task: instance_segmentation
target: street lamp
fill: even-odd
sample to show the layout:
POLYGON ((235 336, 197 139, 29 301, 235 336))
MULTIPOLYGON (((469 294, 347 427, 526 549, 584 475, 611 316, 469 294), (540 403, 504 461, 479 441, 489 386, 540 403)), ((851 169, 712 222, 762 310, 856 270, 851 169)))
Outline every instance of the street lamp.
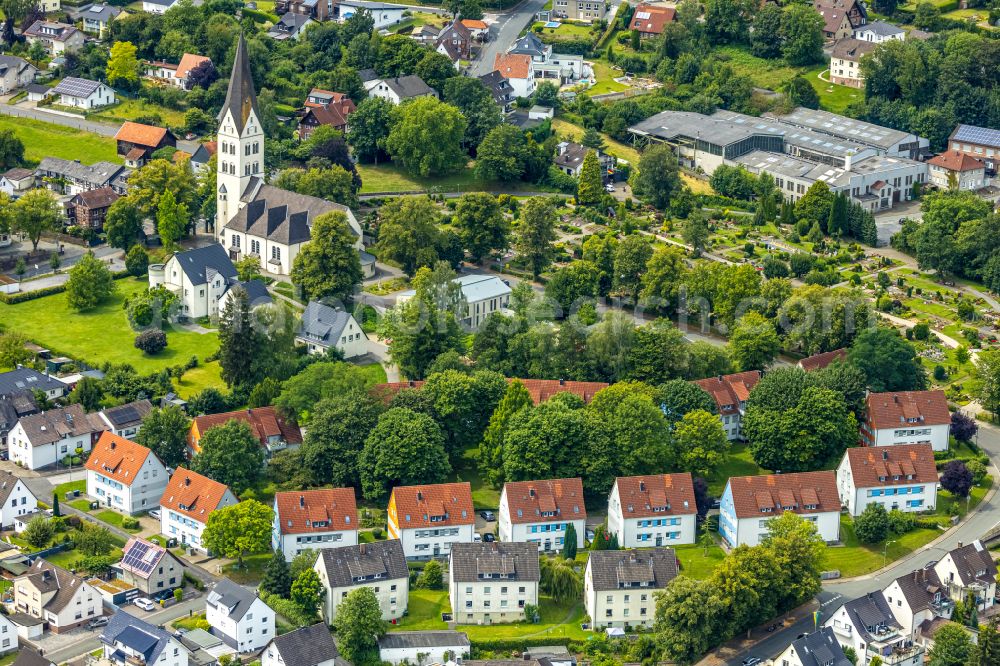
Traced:
POLYGON ((896 540, 891 540, 893 541, 889 541, 884 544, 883 555, 883 567, 881 568, 885 568, 886 564, 887 552, 888 545, 889 545, 896 542, 896 540))

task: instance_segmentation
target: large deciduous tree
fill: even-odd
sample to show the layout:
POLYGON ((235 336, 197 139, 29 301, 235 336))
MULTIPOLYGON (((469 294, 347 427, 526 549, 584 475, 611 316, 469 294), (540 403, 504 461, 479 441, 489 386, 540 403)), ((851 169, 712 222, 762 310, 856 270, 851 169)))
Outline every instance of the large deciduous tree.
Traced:
POLYGON ((880 327, 866 330, 858 335, 848 352, 848 361, 860 369, 865 375, 869 389, 875 393, 885 392, 919 390, 926 389, 928 384, 926 373, 913 347, 893 329, 880 327))
POLYGON ((442 175, 458 170, 465 164, 467 157, 461 148, 461 142, 454 139, 464 136, 467 123, 457 108, 431 97, 421 97, 406 103, 397 109, 398 118, 385 141, 386 150, 411 173, 425 177, 442 175))
POLYGON ((186 461, 187 445, 187 437, 190 427, 190 420, 180 407, 172 404, 161 408, 155 408, 143 419, 142 427, 135 436, 135 440, 140 444, 150 449, 169 467, 176 467, 186 461))
POLYGON ((647 148, 640 157, 638 167, 631 179, 631 184, 636 196, 651 203, 655 208, 664 209, 670 204, 672 198, 681 191, 682 186, 677 158, 670 147, 665 144, 656 144, 647 148))
POLYGON ((556 239, 555 228, 555 210, 553 204, 546 198, 537 197, 529 199, 521 208, 518 226, 515 231, 515 248, 519 256, 526 261, 536 279, 551 263, 554 252, 553 243, 556 239))
POLYGON ((362 390, 354 390, 329 397, 316 404, 301 448, 304 464, 313 482, 319 485, 331 484, 335 487, 359 486, 359 474, 358 461, 366 439, 376 424, 379 416, 385 409, 383 403, 362 390))
POLYGON ((358 252, 354 249, 355 237, 346 216, 342 211, 332 211, 318 216, 313 223, 310 242, 295 256, 291 276, 293 283, 301 289, 304 297, 308 299, 334 298, 346 303, 350 300, 357 285, 361 282, 362 274, 358 252))
POLYGON ((393 111, 394 107, 390 101, 377 97, 369 97, 361 102, 351 116, 351 120, 347 135, 347 139, 359 161, 363 163, 377 163, 380 156, 386 154, 386 141, 393 126, 394 120, 393 111))
POLYGON ((241 568, 244 557, 252 554, 265 553, 270 550, 273 512, 270 507, 255 500, 249 499, 230 506, 210 512, 202 538, 204 545, 218 555, 237 560, 241 568))
POLYGON ((241 492, 254 484, 263 472, 264 454, 259 440, 246 422, 233 419, 224 424, 210 429, 201 437, 199 444, 200 450, 191 461, 191 466, 194 471, 229 486, 236 492, 241 492))
POLYGON ((780 352, 780 340, 771 322, 757 312, 749 312, 737 320, 730 334, 729 347, 731 357, 741 370, 762 370, 768 366, 780 352))
POLYGON ((371 587, 360 587, 351 592, 347 596, 337 607, 337 613, 332 623, 337 637, 337 647, 342 657, 357 666, 377 666, 380 662, 377 640, 388 630, 388 623, 382 619, 382 612, 379 601, 371 587))
POLYGON ((433 202, 423 197, 402 197, 388 203, 379 210, 379 239, 376 247, 381 256, 401 264, 404 272, 413 276, 418 268, 426 266, 433 266, 439 255, 438 251, 440 236, 437 226, 440 216, 433 202))
POLYGON ((404 408, 392 408, 382 414, 367 440, 360 456, 361 480, 364 496, 373 500, 384 500, 394 486, 440 483, 447 479, 452 469, 445 449, 444 438, 440 428, 430 416, 404 408))
POLYGON ((115 292, 117 286, 111 272, 105 264, 94 256, 92 252, 87 252, 73 267, 69 272, 69 279, 66 284, 66 296, 68 304, 76 310, 85 310, 93 308, 103 302, 115 292))
POLYGON ((824 19, 817 11, 804 5, 792 4, 784 9, 781 27, 781 36, 782 40, 781 51, 787 62, 794 66, 807 66, 823 60, 823 37, 824 19))
POLYGON ((12 226, 14 230, 27 236, 32 244, 32 252, 37 251, 38 242, 44 232, 58 230, 61 225, 61 214, 57 203, 51 191, 47 189, 41 188, 28 191, 15 202, 12 226))
POLYGON ((137 47, 129 41, 115 41, 111 48, 106 70, 107 80, 111 86, 133 90, 137 88, 139 82, 140 66, 137 55, 137 47))
POLYGON ((673 434, 680 459, 680 467, 698 476, 707 476, 713 473, 725 459, 729 446, 729 442, 723 429, 722 423, 718 416, 708 411, 698 409, 685 414, 674 426, 673 434))
POLYGON ((466 194, 459 198, 455 209, 454 222, 459 229, 462 244, 474 263, 478 263, 495 252, 503 252, 509 245, 510 225, 502 212, 495 196, 485 192, 466 194))

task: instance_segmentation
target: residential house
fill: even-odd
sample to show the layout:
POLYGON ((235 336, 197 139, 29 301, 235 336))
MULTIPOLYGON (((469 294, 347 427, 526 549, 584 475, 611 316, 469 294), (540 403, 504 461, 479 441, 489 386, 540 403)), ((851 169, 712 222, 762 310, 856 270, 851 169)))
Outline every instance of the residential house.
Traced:
POLYGON ((969 125, 959 124, 949 137, 948 144, 950 150, 966 154, 983 161, 986 166, 988 178, 996 176, 997 169, 1000 162, 1000 130, 969 125))
POLYGON ((897 26, 883 21, 874 21, 856 29, 853 34, 854 38, 863 41, 872 42, 877 44, 892 40, 904 41, 906 36, 905 31, 897 26))
POLYGON ((398 486, 392 489, 387 512, 388 534, 391 539, 399 539, 407 559, 427 559, 447 556, 455 543, 472 543, 475 525, 475 517, 470 484, 466 482, 412 486, 398 486))
POLYGON ((41 391, 49 401, 64 397, 70 392, 65 383, 47 373, 41 373, 31 368, 21 367, 6 372, 0 373, 0 395, 18 393, 26 391, 31 392, 41 391))
POLYGON ((130 121, 126 121, 116 133, 117 151, 118 155, 125 160, 127 166, 134 168, 140 167, 150 160, 153 153, 161 148, 168 147, 176 147, 176 137, 166 128, 153 126, 130 121))
POLYGON ((636 627, 652 628, 655 615, 655 593, 663 591, 678 574, 678 561, 674 550, 670 548, 655 548, 639 550, 606 550, 592 551, 587 563, 584 580, 584 604, 595 628, 615 627, 629 629, 636 627))
POLYGON ((698 380, 693 382, 711 395, 716 402, 718 413, 727 437, 730 441, 742 438, 741 422, 745 411, 745 405, 751 391, 760 379, 762 373, 756 370, 698 380))
POLYGON ((494 60, 494 70, 507 80, 513 91, 513 96, 521 98, 529 97, 535 92, 535 81, 533 72, 531 57, 527 55, 497 53, 494 60))
POLYGON ((321 489, 281 492, 275 493, 272 535, 272 549, 281 551, 289 562, 304 550, 320 550, 336 547, 357 545, 358 539, 358 515, 353 488, 327 488, 321 489))
POLYGON ((481 20, 471 19, 462 19, 461 23, 465 28, 469 30, 474 40, 482 42, 488 40, 489 34, 489 28, 488 24, 481 20))
POLYGON ((109 432, 104 432, 94 447, 85 465, 87 472, 87 494, 98 501, 102 506, 130 515, 135 515, 158 507, 168 481, 168 472, 163 462, 148 448, 109 432))
POLYGON ((456 19, 444 27, 439 34, 437 42, 437 51, 446 55, 453 54, 457 57, 452 60, 468 60, 472 58, 472 47, 474 39, 472 32, 462 21, 456 19))
POLYGON ((889 393, 869 393, 866 399, 866 408, 860 431, 862 446, 891 446, 900 444, 931 443, 934 451, 944 451, 948 450, 951 417, 944 392, 940 390, 925 391, 908 391, 889 393))
MULTIPOLYGON (((593 150, 577 143, 563 141, 556 145, 556 155, 554 159, 555 166, 568 175, 574 177, 579 177, 582 170, 583 163, 587 153, 593 150)), ((599 150, 595 150, 603 180, 614 172, 615 158, 599 150)))
POLYGON ((575 21, 592 22, 604 20, 606 16, 607 4, 602 0, 555 0, 553 7, 553 15, 575 21))
POLYGON ((120 437, 130 438, 137 434, 145 417, 152 411, 152 403, 146 399, 142 399, 102 410, 99 414, 108 425, 112 433, 120 437))
POLYGON ((414 28, 410 35, 412 39, 426 46, 432 47, 436 45, 439 36, 442 28, 429 24, 423 24, 414 28))
POLYGON ((265 305, 269 305, 273 304, 273 299, 267 289, 266 285, 260 280, 254 279, 255 280, 243 281, 235 280, 219 299, 218 308, 219 312, 224 311, 229 301, 236 297, 236 294, 241 291, 246 293, 247 300, 252 310, 265 305))
MULTIPOLYGON (((462 297, 466 304, 465 316, 458 321, 468 330, 475 331, 494 313, 499 313, 507 308, 512 291, 508 284, 495 275, 462 275, 451 280, 461 288, 462 297)), ((410 300, 416 295, 415 289, 401 292, 397 297, 397 304, 410 300)))
MULTIPOLYGON (((534 78, 550 79, 557 85, 577 80, 585 76, 587 70, 582 56, 554 53, 552 45, 545 44, 534 32, 529 32, 516 41, 508 51, 508 54, 521 55, 528 55, 531 59, 531 67, 534 78)), ((495 65, 493 69, 502 69, 495 65)))
POLYGON ((859 88, 864 87, 864 79, 861 72, 860 65, 861 59, 875 50, 877 43, 870 41, 864 41, 853 38, 845 38, 835 42, 830 58, 830 80, 835 84, 859 88))
POLYGON ((130 175, 132 171, 119 164, 102 161, 89 165, 84 165, 76 160, 68 160, 52 157, 43 157, 36 170, 36 175, 45 186, 57 193, 72 195, 109 186, 120 194, 124 193, 115 183, 124 175, 130 175))
POLYGON ((147 596, 164 594, 183 586, 184 566, 176 556, 164 547, 138 537, 130 537, 123 549, 122 559, 114 567, 117 578, 127 585, 137 588, 147 596))
POLYGON ((194 152, 189 159, 189 163, 193 171, 196 175, 201 174, 208 166, 209 160, 216 154, 218 144, 213 140, 208 142, 200 143, 198 147, 194 152))
POLYGON ((936 506, 936 489, 938 478, 932 447, 929 443, 919 444, 906 444, 889 447, 855 447, 847 450, 837 470, 838 488, 841 502, 852 516, 859 516, 870 503, 881 503, 887 511, 895 509, 906 512, 933 511, 936 506))
POLYGON ((341 658, 331 633, 326 624, 321 622, 307 627, 303 627, 273 638, 265 647, 260 656, 261 666, 350 666, 350 662, 341 658))
POLYGON ((853 662, 845 656, 843 650, 832 629, 828 627, 823 627, 796 640, 779 655, 775 659, 773 663, 785 666, 854 666, 853 662))
POLYGON ((84 34, 71 25, 40 19, 24 30, 23 34, 29 45, 41 43, 49 55, 53 57, 75 52, 81 48, 85 42, 84 34))
POLYGON ((697 510, 691 473, 678 473, 616 478, 608 499, 608 533, 616 536, 621 547, 628 548, 690 544, 695 543, 697 528, 697 510))
POLYGON ((883 594, 890 609, 905 635, 915 642, 919 641, 921 628, 939 618, 950 619, 954 608, 954 603, 948 596, 947 587, 943 584, 934 568, 928 566, 914 571, 896 579, 883 589, 883 594))
POLYGON ((325 21, 329 19, 329 14, 331 6, 331 2, 322 0, 277 0, 274 11, 277 15, 282 16, 288 12, 309 17, 318 21, 325 21))
POLYGON ((150 62, 145 64, 145 77, 153 81, 162 83, 185 90, 190 90, 193 84, 190 77, 191 71, 207 63, 213 63, 209 57, 184 52, 178 64, 163 62, 150 62))
POLYGON ((306 15, 291 12, 287 12, 267 32, 268 36, 278 41, 297 40, 304 34, 306 27, 314 23, 313 19, 306 15))
POLYGON ((498 71, 495 70, 487 74, 479 77, 479 79, 491 94, 495 103, 500 107, 502 113, 506 114, 512 111, 514 107, 516 95, 513 87, 506 77, 505 77, 498 71))
POLYGON ((402 617, 407 608, 408 596, 409 572, 401 543, 397 538, 388 540, 321 550, 314 568, 319 576, 325 592, 322 603, 322 616, 328 626, 334 622, 339 605, 349 593, 361 587, 371 588, 378 599, 383 619, 389 621, 402 617))
POLYGON ((86 229, 90 229, 98 232, 102 231, 108 210, 114 202, 118 200, 121 196, 109 186, 80 192, 71 198, 67 206, 67 216, 72 224, 86 229))
POLYGON ((829 628, 843 649, 852 648, 859 659, 860 666, 868 665, 874 656, 879 656, 883 662, 897 666, 918 666, 923 663, 923 648, 914 642, 911 636, 905 632, 894 616, 882 591, 874 591, 846 603, 824 622, 824 627, 829 628))
POLYGON ((0 55, 0 94, 8 94, 33 82, 38 70, 34 65, 19 57, 7 55, 0 55))
POLYGON ((116 97, 114 90, 102 82, 75 77, 66 77, 52 89, 52 95, 59 95, 59 104, 65 106, 88 110, 97 108, 115 103, 116 97))
POLYGON ((364 84, 369 97, 379 97, 397 105, 404 101, 421 97, 431 97, 438 98, 438 93, 415 74, 401 77, 391 78, 379 78, 369 81, 364 84))
POLYGON ((206 602, 206 619, 211 627, 211 632, 240 653, 257 652, 275 637, 275 612, 252 591, 225 578, 221 578, 209 593, 206 602))
POLYGON ((525 605, 537 606, 540 571, 538 549, 531 543, 453 543, 449 559, 448 588, 453 617, 462 624, 490 624, 523 621, 525 605))
POLYGON ((820 537, 827 543, 839 542, 840 513, 841 505, 834 471, 810 472, 733 477, 728 480, 721 501, 719 531, 730 546, 747 545, 758 545, 767 534, 770 520, 789 510, 814 524, 820 537))
POLYGON ((371 2, 363 0, 341 0, 335 4, 338 22, 344 22, 359 11, 367 11, 373 20, 375 30, 380 30, 401 22, 404 17, 404 13, 410 10, 408 6, 378 2, 371 2))
POLYGON ((347 128, 348 117, 356 108, 354 102, 345 93, 332 92, 314 88, 306 98, 305 109, 298 123, 298 135, 300 140, 306 140, 317 126, 328 125, 341 132, 345 132, 347 128))
POLYGON ((67 457, 75 455, 77 450, 87 453, 107 427, 97 414, 87 414, 79 403, 23 417, 8 435, 8 449, 10 460, 28 469, 34 470, 50 466, 67 457))
POLYGON ((386 633, 378 639, 380 660, 394 666, 424 663, 441 664, 463 660, 471 654, 471 643, 466 633, 452 630, 433 630, 431 631, 402 631, 386 633))
POLYGON ((171 8, 177 5, 181 0, 142 0, 142 10, 148 13, 155 14, 163 14, 171 8))
POLYGON ((65 633, 83 625, 102 613, 102 599, 99 593, 82 578, 41 558, 37 558, 25 574, 13 580, 13 602, 11 609, 18 613, 24 613, 47 623, 50 631, 57 634, 65 633))
POLYGON ((967 544, 958 543, 958 547, 948 552, 935 564, 934 568, 952 600, 967 603, 974 598, 977 612, 982 613, 989 611, 994 606, 996 593, 997 566, 991 554, 980 541, 967 544))
POLYGON ((213 511, 236 504, 238 500, 227 486, 187 469, 178 468, 170 479, 160 501, 160 510, 161 534, 169 538, 174 538, 184 547, 203 553, 208 552, 200 540, 209 516, 213 511))
POLYGON ((19 649, 19 643, 17 631, 17 625, 5 616, 0 615, 0 655, 6 654, 19 649))
POLYGON ((35 171, 32 169, 16 167, 8 170, 0 177, 0 190, 13 199, 19 198, 22 194, 35 186, 35 171))
POLYGON ((661 36, 666 25, 674 21, 676 14, 676 9, 671 7, 641 3, 635 8, 629 29, 636 31, 642 39, 646 39, 661 36))
POLYGON ((548 553, 562 550, 569 525, 575 529, 575 542, 578 548, 583 549, 586 530, 586 508, 584 504, 582 480, 578 478, 506 482, 501 494, 498 512, 498 537, 501 542, 524 542, 536 544, 539 550, 548 553))
POLYGON ((153 264, 149 266, 149 288, 162 286, 178 296, 178 314, 193 319, 216 316, 221 312, 219 300, 237 278, 237 271, 230 257, 221 245, 214 244, 191 250, 175 253, 167 260, 166 264, 153 264))
POLYGON ((21 418, 39 412, 34 396, 30 391, 26 390, 0 392, 0 450, 7 450, 7 438, 9 433, 21 418))
POLYGON ((118 610, 110 619, 100 636, 103 652, 103 663, 109 663, 115 666, 131 666, 151 664, 158 666, 187 666, 189 662, 189 652, 174 635, 162 628, 153 625, 122 610, 118 610))
POLYGON ((811 372, 823 369, 835 362, 843 362, 847 357, 847 348, 843 348, 817 354, 801 359, 797 364, 799 368, 807 372, 811 372))
POLYGON ((117 18, 122 12, 122 8, 102 2, 87 5, 81 8, 78 13, 78 18, 82 23, 83 31, 87 33, 94 34, 103 39, 110 28, 111 22, 117 18))
POLYGON ((306 346, 308 353, 325 355, 331 348, 339 350, 346 359, 362 356, 368 353, 368 337, 351 313, 339 307, 329 306, 314 300, 309 302, 302 316, 299 329, 296 335, 295 341, 306 346))
POLYGON ((927 161, 931 183, 942 189, 948 190, 952 189, 973 191, 978 190, 989 185, 986 163, 980 159, 956 150, 951 150, 940 154, 927 161))
POLYGON ((201 451, 200 442, 207 432, 215 427, 224 425, 233 419, 247 424, 265 452, 269 455, 288 448, 298 448, 302 442, 302 433, 298 426, 290 422, 272 406, 265 406, 215 414, 199 415, 192 420, 188 436, 188 448, 193 456, 201 451))
POLYGON ((820 14, 824 20, 823 35, 828 40, 837 40, 852 36, 855 30, 867 24, 867 11, 864 3, 859 0, 814 0, 813 6, 820 14))
POLYGON ((11 666, 56 666, 54 662, 47 658, 42 656, 39 652, 26 645, 20 648, 17 657, 11 666))
POLYGON ((5 530, 12 529, 16 517, 35 512, 38 508, 38 499, 24 483, 22 479, 5 470, 0 470, 0 529, 5 530))
MULTIPOLYGON (((553 396, 565 392, 572 393, 580 398, 585 404, 589 404, 598 392, 609 386, 606 382, 583 382, 560 380, 517 379, 508 378, 508 383, 518 381, 525 387, 535 405, 545 402, 553 396)), ((424 380, 409 380, 411 381, 379 384, 372 387, 372 392, 382 398, 387 402, 398 392, 407 389, 418 389, 424 385, 424 380)))

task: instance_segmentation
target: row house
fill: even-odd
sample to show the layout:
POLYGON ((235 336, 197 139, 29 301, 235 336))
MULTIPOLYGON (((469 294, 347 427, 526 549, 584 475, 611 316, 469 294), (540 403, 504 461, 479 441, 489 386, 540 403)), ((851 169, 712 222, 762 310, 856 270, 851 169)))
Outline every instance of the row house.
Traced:
POLYGON ((697 510, 691 473, 679 473, 616 478, 608 500, 608 532, 616 536, 621 548, 655 547, 695 543, 697 527, 697 510))
POLYGON ((148 511, 158 506, 168 483, 168 471, 163 462, 148 448, 109 432, 104 432, 94 447, 86 463, 87 477, 86 493, 103 506, 128 515, 134 515, 148 511))
POLYGON ((746 402, 751 391, 761 378, 761 372, 755 370, 745 372, 698 380, 693 382, 707 392, 715 400, 719 416, 728 440, 735 440, 742 439, 741 421, 745 411, 746 402))
POLYGON ((450 552, 448 582, 449 598, 455 620, 463 624, 488 624, 523 621, 525 617, 525 605, 537 606, 540 575, 538 549, 529 543, 455 543, 450 552))
POLYGON ((250 653, 259 651, 275 637, 275 612, 257 596, 256 592, 235 583, 226 578, 222 578, 215 583, 206 600, 206 619, 212 629, 212 633, 220 638, 230 647, 241 653, 250 653))
POLYGON ((130 587, 134 587, 147 596, 153 596, 168 593, 183 585, 184 566, 173 553, 159 545, 138 537, 131 537, 123 548, 122 558, 113 569, 117 578, 130 587))
POLYGON ((282 552, 288 562, 305 550, 320 550, 344 546, 352 546, 358 544, 358 518, 354 490, 350 488, 334 488, 297 491, 275 493, 272 535, 272 549, 282 552))
POLYGON ((288 448, 298 449, 302 442, 302 433, 298 426, 284 418, 273 405, 215 414, 197 416, 193 419, 188 435, 188 447, 192 457, 201 451, 200 441, 211 428, 224 425, 233 419, 247 424, 268 456, 288 448))
POLYGON ((13 529, 14 523, 17 517, 34 513, 38 508, 38 501, 36 497, 20 478, 5 470, 0 470, 0 529, 4 530, 13 529))
POLYGON ((770 520, 789 510, 814 524, 820 537, 827 543, 839 542, 840 512, 841 506, 837 488, 836 474, 832 471, 810 472, 734 477, 728 480, 721 499, 719 526, 720 533, 731 547, 742 545, 757 546, 767 535, 770 520))
POLYGON ((13 599, 9 609, 18 613, 24 613, 47 623, 50 631, 58 634, 67 632, 83 625, 103 613, 102 596, 82 578, 41 558, 37 558, 26 573, 13 581, 13 599))
POLYGON ((106 187, 110 187, 120 194, 125 192, 124 183, 132 171, 121 165, 103 161, 97 162, 91 165, 85 165, 76 160, 68 160, 52 157, 43 157, 36 170, 36 175, 46 187, 60 194, 76 195, 82 192, 106 187))
POLYGON ((107 428, 98 415, 86 413, 80 404, 72 404, 66 407, 55 409, 21 418, 8 435, 8 448, 10 460, 28 469, 34 470, 50 466, 67 457, 77 455, 78 450, 83 453, 89 452, 93 445, 107 428))
POLYGON ((407 559, 427 559, 448 556, 454 543, 472 543, 475 525, 475 517, 470 484, 465 482, 415 486, 399 486, 394 488, 390 497, 387 513, 387 526, 390 539, 399 539, 407 559))
POLYGON ((888 447, 855 447, 847 450, 837 470, 838 489, 841 502, 852 516, 859 516, 870 503, 882 504, 886 511, 897 510, 908 512, 933 511, 936 507, 936 488, 938 477, 933 451, 930 444, 911 444, 888 447))
POLYGON ((236 497, 227 486, 187 469, 181 468, 176 470, 170 479, 160 501, 160 531, 163 536, 176 539, 181 546, 203 553, 208 553, 202 542, 202 534, 212 512, 238 503, 236 497))
POLYGON ((903 444, 930 443, 935 452, 948 450, 951 419, 946 397, 942 390, 908 391, 882 393, 871 393, 867 396, 865 413, 860 430, 862 446, 893 446, 903 444))
POLYGON ((852 648, 862 666, 869 664, 876 655, 888 666, 918 666, 923 663, 924 650, 902 626, 894 615, 885 596, 880 589, 843 604, 823 625, 831 632, 842 648, 852 648))
POLYGON ((322 616, 327 626, 334 623, 340 603, 353 591, 362 587, 371 588, 379 602, 383 620, 392 621, 402 617, 407 609, 408 599, 409 571, 401 542, 397 538, 384 541, 325 549, 321 551, 314 567, 323 587, 322 616))
POLYGON ((503 486, 498 511, 498 534, 500 542, 526 542, 536 544, 539 550, 545 553, 562 550, 568 528, 571 524, 575 532, 575 541, 578 548, 583 548, 586 528, 586 510, 584 503, 582 480, 578 478, 535 481, 508 482, 503 486))
POLYGON ((603 550, 590 552, 584 578, 584 603, 595 629, 613 627, 629 629, 637 627, 649 628, 653 626, 655 614, 655 594, 664 590, 678 574, 678 561, 672 548, 655 548, 640 550, 603 550))

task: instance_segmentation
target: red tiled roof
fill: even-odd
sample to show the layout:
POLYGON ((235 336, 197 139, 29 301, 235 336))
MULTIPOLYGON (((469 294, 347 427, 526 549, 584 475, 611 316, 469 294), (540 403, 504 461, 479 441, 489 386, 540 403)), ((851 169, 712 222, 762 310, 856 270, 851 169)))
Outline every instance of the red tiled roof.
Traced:
POLYGON ((825 368, 835 361, 846 359, 847 355, 846 347, 839 349, 814 355, 801 359, 798 364, 805 371, 813 371, 825 368))
POLYGON ((780 513, 784 510, 789 510, 799 514, 810 514, 834 511, 839 512, 841 507, 836 482, 836 475, 834 471, 818 471, 812 472, 735 477, 731 477, 728 482, 732 494, 736 516, 741 518, 780 513), (806 508, 807 504, 816 508, 806 508))
POLYGON ((176 76, 182 79, 186 79, 190 71, 205 62, 212 62, 209 57, 194 54, 184 53, 176 70, 176 76))
POLYGON ((715 400, 720 414, 733 414, 739 412, 739 403, 746 400, 754 386, 759 382, 761 374, 758 370, 745 372, 698 380, 693 382, 712 395, 715 400))
POLYGON ((290 534, 356 530, 358 518, 354 491, 350 488, 334 488, 299 491, 279 492, 275 494, 275 501, 279 531, 283 534, 290 534), (326 522, 327 526, 316 526, 317 522, 326 522))
POLYGON ((484 30, 488 29, 487 24, 483 21, 479 20, 467 19, 462 19, 460 23, 470 30, 484 30))
POLYGON ((328 106, 309 105, 303 117, 303 121, 307 116, 312 115, 320 125, 328 125, 336 128, 343 127, 347 124, 347 120, 345 116, 337 106, 332 104, 328 106))
POLYGON ((201 523, 207 523, 208 517, 211 512, 217 509, 227 490, 227 486, 185 468, 178 468, 170 479, 160 501, 161 506, 185 515, 201 523))
POLYGON ((524 79, 531 78, 531 56, 524 54, 506 54, 498 53, 495 57, 493 69, 499 71, 505 78, 512 79, 524 79))
POLYGON ((302 435, 298 426, 287 422, 277 411, 273 406, 262 407, 215 414, 198 416, 194 419, 189 436, 189 444, 196 453, 200 450, 199 442, 206 432, 212 428, 223 425, 230 420, 239 420, 248 424, 257 437, 262 446, 266 446, 269 438, 279 436, 288 444, 302 444, 302 435))
POLYGON ((985 164, 980 160, 970 155, 957 151, 949 151, 938 155, 928 161, 929 165, 937 166, 949 171, 962 172, 985 169, 985 164))
POLYGON ((126 121, 115 135, 115 139, 153 148, 158 147, 161 141, 165 138, 167 131, 165 128, 137 123, 130 121, 126 121))
POLYGON ((873 430, 894 428, 910 425, 937 425, 950 424, 951 417, 944 392, 939 389, 929 391, 908 391, 892 393, 872 393, 867 396, 867 414, 866 419, 873 430))
POLYGON ((126 486, 131 486, 149 455, 153 455, 150 449, 125 438, 116 435, 109 431, 105 431, 94 446, 85 466, 88 471, 92 471, 101 475, 119 482, 126 486))
POLYGON ((643 4, 639 4, 634 11, 630 28, 642 33, 654 34, 658 35, 662 33, 666 24, 674 20, 676 12, 675 8, 643 4))
POLYGON ((586 510, 584 505, 582 480, 577 478, 551 480, 508 482, 503 486, 511 522, 517 524, 530 522, 586 519, 586 510), (555 514, 550 516, 542 516, 543 512, 555 514))
POLYGON ((642 476, 618 477, 615 482, 624 518, 641 518, 657 516, 695 514, 697 510, 691 473, 674 473, 642 476))
POLYGON ((390 503, 394 503, 396 509, 397 523, 400 529, 474 524, 475 520, 474 508, 471 496, 471 485, 467 482, 460 482, 414 486, 400 486, 393 489, 390 503), (433 516, 441 519, 432 521, 433 516))
MULTIPOLYGON (((517 379, 508 377, 507 382, 520 381, 528 392, 536 405, 546 401, 558 393, 569 392, 579 396, 585 403, 589 403, 596 393, 610 385, 602 382, 585 382, 558 380, 517 379)), ((423 380, 416 381, 384 383, 373 386, 372 391, 387 401, 400 391, 407 389, 419 389, 425 384, 423 380)))
POLYGON ((875 447, 857 447, 848 449, 846 453, 853 478, 855 488, 863 488, 902 485, 917 483, 936 483, 938 479, 932 446, 928 443, 875 447))

